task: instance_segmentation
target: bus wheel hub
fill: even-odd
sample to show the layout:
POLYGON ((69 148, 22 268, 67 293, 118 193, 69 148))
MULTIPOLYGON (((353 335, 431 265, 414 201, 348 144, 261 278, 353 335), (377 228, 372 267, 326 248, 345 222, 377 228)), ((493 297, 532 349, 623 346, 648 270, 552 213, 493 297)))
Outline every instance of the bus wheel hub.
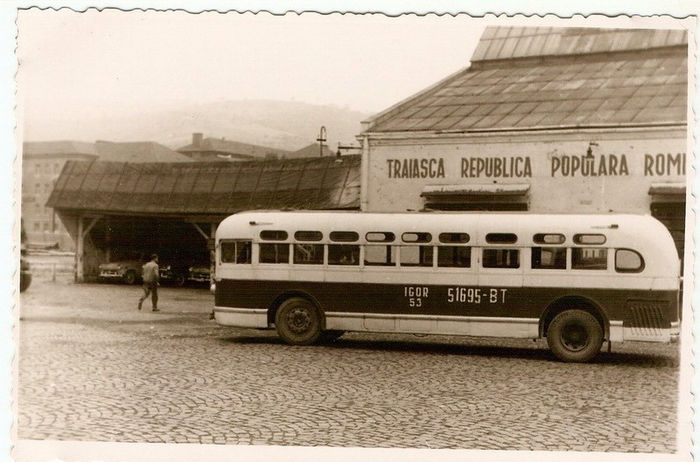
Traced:
POLYGON ((303 333, 308 329, 311 324, 311 318, 307 310, 301 309, 295 309, 290 312, 288 318, 288 322, 290 329, 296 333, 303 333))
POLYGON ((585 327, 578 324, 570 324, 565 327, 562 332, 562 342, 570 351, 579 351, 585 348, 588 342, 588 336, 585 327))

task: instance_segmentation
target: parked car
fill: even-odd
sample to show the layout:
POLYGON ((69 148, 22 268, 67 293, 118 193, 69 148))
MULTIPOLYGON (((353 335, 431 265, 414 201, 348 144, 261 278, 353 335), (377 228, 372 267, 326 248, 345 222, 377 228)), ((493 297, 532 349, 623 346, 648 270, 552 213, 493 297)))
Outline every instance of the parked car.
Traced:
POLYGON ((23 220, 21 220, 21 236, 20 259, 20 292, 27 290, 31 283, 31 279, 30 265, 27 259, 25 258, 27 237, 23 223, 23 220))
POLYGON ((188 281, 195 283, 210 283, 211 275, 211 270, 209 262, 203 263, 197 263, 192 265, 189 269, 188 281))
POLYGON ((31 283, 32 278, 31 276, 30 265, 27 259, 24 258, 24 252, 22 249, 22 254, 20 258, 20 282, 19 280, 20 288, 20 292, 23 292, 28 289, 31 283))
POLYGON ((100 282, 122 282, 128 284, 135 284, 141 280, 142 268, 143 262, 139 259, 128 259, 107 263, 99 264, 99 274, 98 278, 100 282))
POLYGON ((188 279, 188 267, 187 263, 175 262, 168 263, 159 263, 159 274, 161 282, 180 287, 184 285, 188 279))

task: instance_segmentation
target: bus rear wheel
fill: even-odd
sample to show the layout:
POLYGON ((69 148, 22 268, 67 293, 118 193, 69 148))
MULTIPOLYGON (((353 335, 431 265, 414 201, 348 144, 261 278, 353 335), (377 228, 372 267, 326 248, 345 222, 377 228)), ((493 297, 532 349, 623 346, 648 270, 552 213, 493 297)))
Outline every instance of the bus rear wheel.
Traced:
POLYGON ((602 327, 596 318, 585 310, 567 310, 558 314, 552 321, 547 330, 547 342, 550 349, 555 356, 565 362, 587 362, 594 358, 600 350, 604 336, 602 327))
POLYGON ((321 316, 319 311, 314 304, 303 298, 290 298, 281 304, 276 313, 275 319, 275 323, 278 334, 286 343, 293 345, 310 345, 316 343, 319 339, 321 335, 321 316))

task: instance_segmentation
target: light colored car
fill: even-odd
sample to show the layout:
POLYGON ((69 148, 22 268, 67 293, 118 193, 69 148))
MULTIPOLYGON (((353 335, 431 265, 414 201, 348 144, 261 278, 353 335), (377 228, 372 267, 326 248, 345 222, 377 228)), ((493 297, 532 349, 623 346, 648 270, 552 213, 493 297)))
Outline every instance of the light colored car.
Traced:
POLYGON ((202 263, 200 264, 195 264, 189 268, 188 282, 189 281, 196 283, 210 283, 211 277, 211 269, 208 263, 202 263))
POLYGON ((99 277, 100 282, 122 282, 128 284, 135 284, 141 280, 142 268, 143 263, 139 260, 124 260, 114 262, 99 264, 99 277))

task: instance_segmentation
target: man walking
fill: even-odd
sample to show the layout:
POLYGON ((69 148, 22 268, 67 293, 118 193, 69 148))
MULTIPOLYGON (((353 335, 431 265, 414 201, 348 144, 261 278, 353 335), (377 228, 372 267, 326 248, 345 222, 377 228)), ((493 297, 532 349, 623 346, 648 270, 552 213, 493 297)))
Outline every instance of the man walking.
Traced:
POLYGON ((143 301, 151 294, 152 306, 152 311, 155 312, 161 311, 157 308, 158 296, 157 290, 159 283, 159 275, 158 256, 152 253, 150 261, 143 265, 143 272, 142 274, 144 294, 140 297, 138 305, 138 310, 141 310, 143 301))

